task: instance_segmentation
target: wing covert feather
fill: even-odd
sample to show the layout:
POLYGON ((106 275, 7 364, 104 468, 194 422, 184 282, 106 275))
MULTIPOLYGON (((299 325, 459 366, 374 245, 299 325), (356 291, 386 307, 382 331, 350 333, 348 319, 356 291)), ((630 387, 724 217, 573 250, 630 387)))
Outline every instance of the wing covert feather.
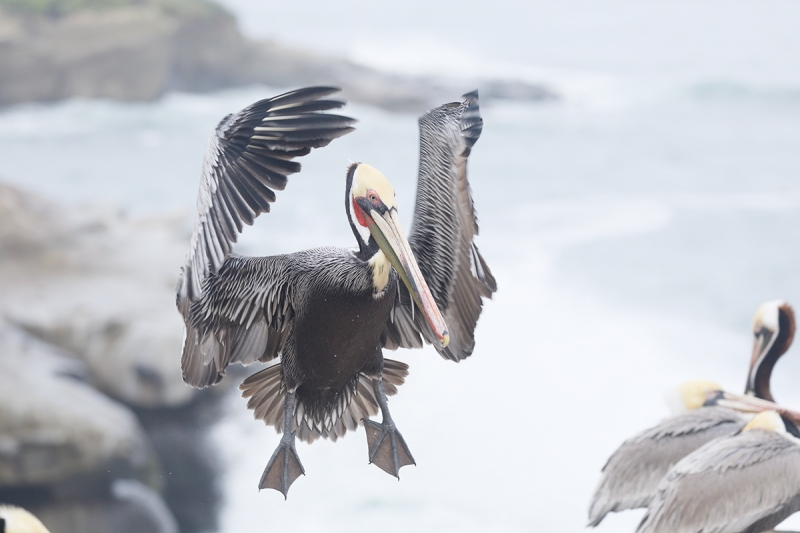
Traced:
POLYGON ((249 364, 258 360, 264 362, 279 356, 291 328, 294 311, 292 300, 292 255, 287 255, 253 258, 231 254, 217 273, 209 275, 204 281, 202 296, 192 303, 188 318, 182 360, 183 377, 186 382, 197 387, 206 387, 217 383, 223 376, 227 367, 233 363, 249 364))

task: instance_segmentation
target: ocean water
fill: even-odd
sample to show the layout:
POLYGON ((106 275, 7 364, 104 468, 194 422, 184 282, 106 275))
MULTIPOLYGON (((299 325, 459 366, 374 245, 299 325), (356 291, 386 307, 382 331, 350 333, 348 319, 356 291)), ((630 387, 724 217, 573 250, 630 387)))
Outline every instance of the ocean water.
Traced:
MULTIPOLYGON (((486 78, 518 79, 545 84, 562 97, 547 103, 495 101, 482 107, 485 129, 470 159, 469 173, 481 226, 479 246, 498 279, 499 291, 480 319, 474 356, 458 365, 440 359, 432 349, 386 354, 411 364, 411 376, 391 402, 393 415, 419 465, 402 469, 400 483, 368 464, 363 430, 337 441, 297 445, 307 473, 292 486, 287 502, 275 491, 257 492, 258 479, 279 438, 253 419, 241 399, 233 397, 213 436, 225 466, 222 532, 282 529, 338 531, 583 531, 589 499, 605 459, 625 438, 668 415, 663 393, 688 378, 710 378, 735 391, 743 387, 751 347, 750 320, 759 302, 780 297, 800 305, 800 6, 796 1, 595 2, 583 1, 473 4, 410 1, 388 7, 364 0, 343 6, 312 0, 280 4, 225 0, 249 35, 276 39, 395 72, 463 80, 465 93, 486 78)), ((285 88, 250 87, 205 95, 174 94, 148 104, 85 101, 20 106, 0 112, 0 177, 68 203, 104 203, 137 213, 183 212, 190 222, 206 138, 221 116, 285 88)), ((281 253, 324 244, 351 246, 353 241, 342 207, 345 169, 350 161, 366 161, 382 169, 396 187, 399 207, 407 228, 412 217, 417 154, 416 117, 352 104, 345 111, 360 120, 356 132, 307 157, 270 213, 245 232, 239 251, 254 254, 281 253)), ((775 396, 784 403, 800 406, 800 358, 791 350, 779 364, 772 383, 775 396)), ((634 531, 642 511, 612 515, 597 529, 602 533, 634 531)), ((800 527, 800 519, 790 517, 783 528, 800 527)))

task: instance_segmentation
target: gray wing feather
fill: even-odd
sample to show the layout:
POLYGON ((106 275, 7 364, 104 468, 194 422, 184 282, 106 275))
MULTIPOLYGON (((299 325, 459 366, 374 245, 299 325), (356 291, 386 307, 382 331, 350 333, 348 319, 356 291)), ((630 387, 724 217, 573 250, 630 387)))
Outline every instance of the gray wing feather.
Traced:
MULTIPOLYGON (((496 281, 473 241, 479 230, 466 173, 468 155, 481 133, 483 122, 479 112, 478 95, 477 91, 465 95, 464 103, 445 104, 420 117, 420 165, 415 210, 409 241, 421 271, 448 326, 451 341, 447 348, 436 348, 443 357, 456 361, 469 357, 474 347, 474 330, 482 309, 482 298, 490 298, 496 290, 496 281)), ((390 349, 422 347, 422 338, 436 345, 436 337, 420 312, 414 312, 411 298, 405 286, 400 284, 394 310, 384 334, 384 346, 390 349)))
POLYGON ((720 407, 704 407, 668 419, 624 442, 610 457, 603 469, 601 479, 594 493, 589 510, 589 526, 597 526, 608 513, 647 506, 656 494, 660 482, 670 469, 682 459, 710 441, 734 433, 743 427, 747 419, 734 410, 720 407))
POLYGON ((773 527, 800 508, 800 443, 793 437, 759 429, 755 429, 709 443, 676 464, 660 484, 658 491, 636 533, 697 533, 756 533, 773 527))
POLYGON ((189 250, 177 286, 177 305, 186 322, 186 336, 182 358, 183 378, 193 386, 206 387, 219 381, 228 365, 237 362, 245 364, 274 357, 280 352, 290 326, 285 319, 291 315, 287 285, 274 261, 249 262, 241 258, 229 261, 233 246, 245 224, 251 225, 260 213, 268 212, 276 190, 284 190, 289 175, 300 171, 300 164, 292 159, 308 154, 310 149, 325 146, 334 139, 353 131, 354 119, 322 112, 344 106, 344 101, 322 99, 339 90, 331 87, 309 87, 262 100, 222 120, 209 141, 204 161, 197 206, 197 216, 189 250), (215 291, 211 297, 202 299, 209 288, 215 291), (224 276, 217 276, 224 264, 228 270, 224 276))
POLYGON ((253 258, 243 257, 231 254, 217 273, 208 275, 204 281, 202 295, 191 304, 188 318, 182 360, 183 377, 186 382, 198 388, 216 384, 223 377, 226 367, 233 363, 249 364, 257 360, 267 361, 278 356, 291 329, 294 312, 292 301, 292 255, 253 258))
POLYGON ((354 119, 321 112, 343 106, 343 101, 321 99, 340 90, 332 87, 309 87, 257 102, 237 113, 228 116, 220 122, 209 141, 204 160, 197 206, 197 216, 189 250, 177 285, 177 305, 184 317, 188 317, 191 303, 201 296, 203 280, 209 275, 216 272, 230 253, 245 223, 250 225, 260 213, 269 211, 271 202, 275 201, 275 190, 283 190, 287 182, 287 176, 300 170, 300 164, 291 159, 308 154, 310 149, 325 146, 334 139, 353 131, 354 119))
MULTIPOLYGON (((329 416, 322 420, 312 419, 302 403, 298 401, 291 429, 301 441, 312 442, 321 437, 335 441, 349 431, 354 431, 362 423, 362 419, 378 414, 379 406, 374 393, 372 377, 360 374, 351 388, 346 388, 337 406, 329 416)), ((275 428, 280 434, 283 430, 285 391, 282 365, 278 363, 247 378, 239 387, 243 397, 248 399, 247 408, 254 410, 254 417, 275 428)), ((385 358, 382 376, 386 393, 390 396, 396 394, 408 374, 408 364, 385 358)))

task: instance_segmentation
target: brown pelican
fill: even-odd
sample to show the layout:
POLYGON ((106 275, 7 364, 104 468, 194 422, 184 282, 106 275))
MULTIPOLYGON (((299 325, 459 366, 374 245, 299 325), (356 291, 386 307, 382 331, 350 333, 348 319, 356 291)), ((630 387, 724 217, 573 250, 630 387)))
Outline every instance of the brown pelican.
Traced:
POLYGON ((301 168, 293 159, 352 131, 353 119, 321 112, 343 106, 343 102, 323 99, 338 89, 319 87, 302 89, 264 100, 222 120, 210 142, 204 164, 194 234, 178 286, 177 303, 187 326, 182 362, 184 380, 199 388, 218 383, 230 363, 266 362, 278 357, 281 361, 247 378, 240 387, 256 417, 284 433, 262 476, 259 487, 276 489, 284 494, 304 470, 295 449, 295 436, 309 443, 320 437, 334 440, 363 423, 367 432, 369 461, 392 475, 415 461, 389 413, 387 400, 407 374, 407 364, 382 358, 382 349, 419 348, 426 339, 443 357, 457 362, 471 355, 474 345, 473 332, 485 298, 496 290, 496 282, 473 241, 478 229, 466 173, 467 159, 482 130, 477 91, 465 95, 465 101, 436 108, 420 117, 420 161, 415 213, 408 239, 401 228, 393 187, 377 169, 362 163, 352 164, 346 172, 345 209, 359 248, 355 250, 326 247, 284 255, 254 258, 230 254, 238 233, 276 199, 272 189, 283 190, 288 176, 301 168), (381 409, 382 423, 368 420, 381 409))
POLYGON ((765 411, 758 414, 737 433, 708 443, 677 463, 662 480, 645 516, 637 529, 637 533, 759 533, 772 528, 800 509, 800 441, 795 424, 774 411, 765 411))
POLYGON ((24 509, 15 506, 7 505, 0 505, 0 533, 49 533, 48 529, 33 515, 24 509))
POLYGON ((792 308, 783 301, 770 301, 759 306, 753 320, 754 346, 745 393, 755 398, 743 397, 721 392, 721 387, 709 382, 696 382, 682 388, 681 397, 688 412, 672 417, 624 442, 611 456, 602 471, 602 475, 591 501, 589 512, 589 526, 597 526, 608 513, 647 506, 653 497, 660 481, 671 467, 684 457, 708 442, 741 429, 753 415, 746 413, 758 407, 757 398, 774 401, 770 389, 770 377, 776 361, 788 350, 794 336, 795 320, 792 308))

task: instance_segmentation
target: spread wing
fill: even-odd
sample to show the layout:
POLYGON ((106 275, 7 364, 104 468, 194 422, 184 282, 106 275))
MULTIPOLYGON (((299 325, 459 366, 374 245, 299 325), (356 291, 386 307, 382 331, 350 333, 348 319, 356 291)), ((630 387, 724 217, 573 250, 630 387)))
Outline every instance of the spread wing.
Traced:
POLYGON ((636 533, 695 533, 699 531, 707 533, 734 533, 746 531, 756 532, 770 529, 799 508, 798 495, 800 484, 800 446, 796 439, 770 431, 756 429, 712 442, 701 448, 677 464, 662 482, 655 497, 636 533))
POLYGON ((354 119, 322 112, 344 106, 342 101, 321 99, 340 90, 332 87, 311 87, 293 91, 254 103, 241 111, 223 118, 209 141, 204 160, 197 206, 197 216, 189 250, 179 280, 177 290, 177 306, 186 318, 191 303, 202 294, 202 282, 209 274, 217 271, 230 253, 244 224, 251 225, 259 214, 269 211, 271 202, 275 201, 275 191, 284 189, 289 175, 298 172, 302 166, 292 159, 308 154, 312 148, 323 147, 336 138, 353 131, 354 119))
POLYGON ((193 386, 206 387, 219 381, 227 365, 233 362, 249 363, 257 359, 265 360, 277 355, 286 333, 282 330, 272 331, 276 326, 285 327, 285 314, 290 314, 287 286, 276 263, 265 260, 252 262, 242 258, 226 262, 244 224, 250 225, 260 213, 268 212, 276 191, 285 187, 289 175, 300 171, 300 164, 292 159, 308 154, 312 148, 325 146, 334 139, 353 131, 354 119, 324 112, 343 106, 344 101, 323 99, 339 90, 331 87, 311 87, 293 91, 257 102, 221 121, 209 141, 204 161, 197 206, 198 211, 190 246, 177 286, 177 305, 186 323, 186 337, 182 359, 184 379, 193 386), (216 294, 200 303, 207 289, 216 288, 216 294), (219 276, 224 263, 226 274, 219 276))
MULTIPOLYGON (((471 355, 474 347, 474 330, 482 309, 482 298, 490 298, 496 290, 496 282, 474 242, 478 227, 466 171, 468 155, 481 133, 483 122, 479 112, 478 95, 477 91, 465 95, 464 103, 450 103, 429 111, 419 119, 420 137, 420 165, 415 210, 409 241, 421 271, 448 326, 451 342, 445 349, 436 348, 444 358, 458 361, 471 355)), ((412 300, 405 286, 400 284, 394 309, 384 332, 384 345, 389 349, 422 347, 422 338, 437 346, 436 337, 419 311, 413 309, 412 300)))
POLYGON ((589 511, 589 526, 597 526, 608 513, 647 506, 656 494, 660 481, 676 463, 705 444, 720 437, 734 433, 744 425, 745 419, 734 410, 718 407, 703 407, 668 419, 624 442, 610 457, 603 469, 601 479, 592 498, 589 511))

